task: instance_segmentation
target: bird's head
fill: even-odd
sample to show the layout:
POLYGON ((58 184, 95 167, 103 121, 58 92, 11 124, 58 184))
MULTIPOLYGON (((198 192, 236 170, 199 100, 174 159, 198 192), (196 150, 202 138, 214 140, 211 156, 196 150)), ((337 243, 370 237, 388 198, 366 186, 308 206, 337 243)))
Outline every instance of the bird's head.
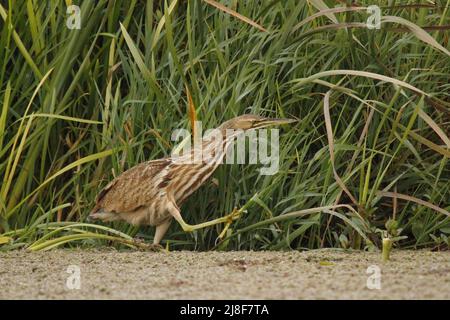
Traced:
POLYGON ((275 125, 279 125, 284 124, 295 122, 296 120, 284 118, 269 118, 251 114, 246 114, 234 118, 227 121, 223 123, 219 128, 223 130, 229 129, 238 130, 246 130, 263 128, 275 125))

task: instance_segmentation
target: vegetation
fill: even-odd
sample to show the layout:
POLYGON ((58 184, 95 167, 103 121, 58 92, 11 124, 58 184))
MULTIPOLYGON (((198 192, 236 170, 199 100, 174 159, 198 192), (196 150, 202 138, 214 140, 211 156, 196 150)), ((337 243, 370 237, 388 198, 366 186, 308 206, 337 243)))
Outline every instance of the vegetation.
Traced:
POLYGON ((274 176, 260 176, 256 165, 224 165, 219 168, 213 179, 192 196, 181 209, 189 223, 199 223, 231 212, 234 207, 244 208, 242 217, 230 226, 223 242, 216 242, 223 225, 185 234, 175 222, 164 239, 171 249, 204 250, 214 248, 225 250, 340 247, 358 249, 381 249, 382 238, 388 238, 401 248, 447 247, 450 230, 450 46, 449 42, 450 0, 436 0, 434 5, 407 0, 381 1, 382 29, 368 29, 366 23, 369 16, 365 7, 374 1, 356 1, 357 7, 345 7, 347 1, 221 1, 222 6, 211 0, 166 1, 72 1, 81 7, 81 29, 69 29, 66 25, 69 1, 8 1, 0 4, 0 174, 2 181, 0 192, 0 249, 26 248, 40 250, 61 246, 133 245, 132 238, 141 234, 152 240, 153 228, 133 227, 123 223, 96 225, 86 223, 86 218, 100 189, 118 174, 142 161, 168 156, 173 148, 172 129, 189 127, 194 116, 210 129, 237 115, 249 113, 296 118, 299 122, 283 127, 280 136, 280 171, 274 176), (196 113, 189 113, 188 91, 196 113))

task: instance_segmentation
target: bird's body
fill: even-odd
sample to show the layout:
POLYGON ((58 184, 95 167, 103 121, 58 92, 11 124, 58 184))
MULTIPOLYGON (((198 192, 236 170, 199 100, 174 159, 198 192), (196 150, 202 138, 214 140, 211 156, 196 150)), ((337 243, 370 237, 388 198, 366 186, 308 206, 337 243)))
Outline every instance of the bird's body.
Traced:
POLYGON ((157 226, 161 224, 166 220, 172 217, 170 213, 165 210, 168 201, 174 201, 177 205, 181 205, 184 200, 202 185, 205 180, 207 180, 217 167, 213 165, 191 164, 178 164, 170 158, 165 158, 142 163, 124 172, 105 187, 98 197, 96 206, 93 211, 105 215, 105 220, 123 220, 135 225, 146 225, 157 226), (194 176, 198 176, 199 180, 186 179, 194 176), (121 190, 129 190, 127 193, 121 190), (154 188, 155 184, 159 188, 154 188))
POLYGON ((221 162, 229 145, 225 139, 217 154, 214 154, 215 146, 206 141, 202 142, 203 154, 213 154, 215 161, 194 163, 194 155, 195 149, 183 158, 179 157, 174 159, 170 157, 141 163, 124 172, 105 187, 98 196, 96 205, 92 212, 100 212, 104 214, 105 220, 117 220, 121 219, 135 225, 146 225, 157 226, 173 216, 165 210, 168 200, 180 205, 210 177, 221 162))
MULTIPOLYGON (((225 129, 236 129, 234 125, 237 120, 241 120, 241 126, 235 126, 239 129, 245 130, 252 129, 252 123, 258 121, 268 121, 267 118, 250 115, 246 115, 228 121, 218 128, 223 137, 220 141, 208 138, 204 138, 201 145, 204 154, 208 154, 213 161, 184 161, 188 158, 194 159, 195 148, 188 154, 179 158, 170 157, 141 163, 124 172, 107 185, 99 194, 94 208, 91 213, 90 218, 106 221, 123 220, 134 225, 149 225, 157 227, 153 243, 158 244, 169 226, 173 217, 182 225, 184 231, 191 231, 198 228, 227 221, 235 216, 224 217, 196 226, 191 226, 185 223, 180 214, 179 205, 205 182, 213 173, 222 161, 225 154, 237 134, 233 135, 225 135, 225 129)), ((287 120, 277 120, 282 121, 287 122, 287 120)))

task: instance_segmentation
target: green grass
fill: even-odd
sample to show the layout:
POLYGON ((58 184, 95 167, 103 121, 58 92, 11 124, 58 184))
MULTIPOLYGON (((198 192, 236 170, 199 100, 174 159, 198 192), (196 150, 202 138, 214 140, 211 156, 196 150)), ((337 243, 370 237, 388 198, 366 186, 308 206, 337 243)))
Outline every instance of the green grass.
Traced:
POLYGON ((237 115, 248 113, 298 118, 298 123, 283 127, 280 136, 280 172, 273 176, 258 176, 257 165, 224 165, 213 175, 216 183, 208 182, 182 206, 182 214, 189 223, 198 223, 229 213, 235 207, 246 207, 246 213, 228 229, 226 241, 216 246, 216 240, 222 225, 187 234, 174 222, 164 240, 173 249, 204 250, 214 248, 228 250, 338 247, 358 249, 381 247, 382 236, 393 238, 399 248, 441 247, 450 232, 450 58, 449 51, 450 0, 437 0, 435 7, 417 6, 415 1, 392 1, 382 8, 384 22, 380 30, 370 30, 362 26, 368 16, 365 10, 337 12, 308 20, 324 3, 333 9, 334 1, 262 1, 258 2, 226 1, 222 3, 265 28, 265 32, 200 0, 172 1, 165 5, 159 1, 81 1, 82 30, 71 30, 66 27, 66 2, 26 0, 15 4, 10 0, 0 6, 0 174, 2 181, 0 192, 0 249, 26 248, 39 250, 62 246, 96 246, 122 243, 129 246, 130 237, 140 234, 152 238, 153 228, 137 228, 121 223, 98 226, 86 224, 85 219, 99 190, 118 174, 140 162, 169 155, 174 143, 170 139, 173 128, 189 128, 188 86, 199 118, 209 129, 237 115), (416 26, 436 26, 428 34, 416 26))

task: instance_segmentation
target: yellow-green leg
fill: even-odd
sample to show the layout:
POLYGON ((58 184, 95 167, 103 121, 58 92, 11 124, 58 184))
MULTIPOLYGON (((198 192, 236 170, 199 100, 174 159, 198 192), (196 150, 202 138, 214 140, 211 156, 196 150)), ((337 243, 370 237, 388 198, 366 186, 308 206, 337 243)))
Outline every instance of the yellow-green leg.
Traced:
POLYGON ((240 211, 235 210, 230 214, 226 216, 219 218, 206 222, 194 225, 191 225, 185 222, 182 217, 178 209, 175 205, 171 205, 169 209, 172 215, 177 221, 185 232, 189 232, 218 224, 223 223, 231 224, 234 220, 238 219, 240 215, 240 211))

